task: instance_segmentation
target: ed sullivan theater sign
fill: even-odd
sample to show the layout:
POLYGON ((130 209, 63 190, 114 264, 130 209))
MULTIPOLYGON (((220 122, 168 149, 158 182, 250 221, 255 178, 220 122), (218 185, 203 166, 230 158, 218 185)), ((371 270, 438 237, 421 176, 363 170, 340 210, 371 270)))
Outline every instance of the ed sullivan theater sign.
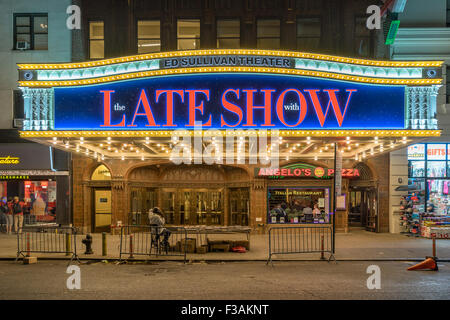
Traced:
POLYGON ((423 116, 413 109, 431 109, 424 114, 434 114, 435 104, 434 96, 442 81, 440 68, 442 61, 419 62, 373 61, 296 52, 285 52, 257 50, 199 50, 201 51, 168 52, 79 63, 42 65, 38 64, 19 64, 19 85, 23 91, 25 112, 24 131, 49 131, 92 130, 99 131, 124 130, 129 131, 191 129, 200 123, 204 129, 335 129, 341 130, 376 129, 437 129, 436 119, 423 116), (421 105, 410 101, 420 101, 421 105))

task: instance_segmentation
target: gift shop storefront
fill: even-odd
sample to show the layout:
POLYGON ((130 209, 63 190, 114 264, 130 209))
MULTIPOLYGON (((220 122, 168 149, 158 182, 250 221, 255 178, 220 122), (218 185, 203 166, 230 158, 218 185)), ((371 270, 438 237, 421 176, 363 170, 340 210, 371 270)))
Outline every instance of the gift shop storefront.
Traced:
POLYGON ((19 64, 19 82, 23 93, 26 117, 21 137, 72 153, 73 224, 87 231, 100 232, 119 224, 145 224, 147 210, 158 205, 163 211, 169 225, 241 225, 263 232, 272 224, 329 224, 334 222, 337 230, 346 230, 355 225, 377 232, 388 232, 389 152, 440 134, 435 117, 437 90, 441 84, 441 61, 399 62, 373 61, 296 52, 253 50, 201 50, 158 53, 79 63, 53 64, 19 64), (41 110, 39 119, 35 118, 36 110, 41 110))

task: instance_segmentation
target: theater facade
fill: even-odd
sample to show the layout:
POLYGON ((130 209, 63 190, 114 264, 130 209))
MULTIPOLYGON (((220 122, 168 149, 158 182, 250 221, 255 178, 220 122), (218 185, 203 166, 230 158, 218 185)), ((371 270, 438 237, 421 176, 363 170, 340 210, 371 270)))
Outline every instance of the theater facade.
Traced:
POLYGON ((389 225, 389 152, 440 135, 436 118, 436 96, 442 81, 442 61, 374 61, 299 52, 262 50, 195 50, 157 53, 78 63, 19 64, 19 85, 23 94, 25 121, 20 137, 72 153, 71 181, 72 223, 89 232, 107 231, 117 225, 146 223, 146 212, 155 205, 162 209, 169 225, 249 225, 255 232, 265 232, 272 224, 325 224, 334 222, 336 230, 346 231, 353 225, 375 232, 388 232, 389 225))

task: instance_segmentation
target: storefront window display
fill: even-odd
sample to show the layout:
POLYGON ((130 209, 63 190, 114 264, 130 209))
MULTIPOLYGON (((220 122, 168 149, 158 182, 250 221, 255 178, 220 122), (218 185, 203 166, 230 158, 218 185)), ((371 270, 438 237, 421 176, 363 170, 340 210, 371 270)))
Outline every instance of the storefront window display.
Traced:
POLYGON ((330 200, 329 197, 330 193, 328 188, 306 188, 284 187, 274 187, 268 189, 268 221, 273 224, 280 223, 329 223, 330 200))
POLYGON ((47 223, 52 223, 56 221, 56 195, 57 191, 56 186, 57 185, 56 181, 46 180, 32 181, 28 180, 14 181, 0 181, 0 192, 2 197, 11 198, 15 196, 19 197, 23 205, 24 213, 24 224, 47 223))
POLYGON ((408 147, 409 173, 409 187, 418 197, 417 205, 414 206, 414 209, 420 217, 421 232, 422 236, 428 237, 434 232, 448 232, 449 230, 444 230, 442 227, 448 223, 450 211, 450 180, 448 179, 450 172, 450 160, 449 158, 450 144, 438 143, 430 143, 428 144, 419 144, 408 147))
POLYGON ((409 175, 409 185, 414 184, 417 190, 425 195, 426 204, 426 212, 441 215, 447 214, 448 197, 450 184, 446 178, 449 177, 450 169, 450 160, 448 155, 450 150, 450 144, 440 143, 430 143, 426 144, 417 144, 408 147, 409 175), (414 179, 416 178, 424 178, 422 179, 414 179))

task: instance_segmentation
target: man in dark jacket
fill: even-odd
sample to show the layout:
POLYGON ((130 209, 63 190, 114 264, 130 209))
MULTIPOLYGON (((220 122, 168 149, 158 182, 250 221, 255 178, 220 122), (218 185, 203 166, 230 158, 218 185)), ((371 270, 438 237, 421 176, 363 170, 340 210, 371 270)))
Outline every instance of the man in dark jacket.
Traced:
POLYGON ((23 220, 23 204, 19 201, 19 197, 15 196, 12 205, 12 210, 14 217, 14 229, 16 233, 20 233, 22 232, 23 220))

